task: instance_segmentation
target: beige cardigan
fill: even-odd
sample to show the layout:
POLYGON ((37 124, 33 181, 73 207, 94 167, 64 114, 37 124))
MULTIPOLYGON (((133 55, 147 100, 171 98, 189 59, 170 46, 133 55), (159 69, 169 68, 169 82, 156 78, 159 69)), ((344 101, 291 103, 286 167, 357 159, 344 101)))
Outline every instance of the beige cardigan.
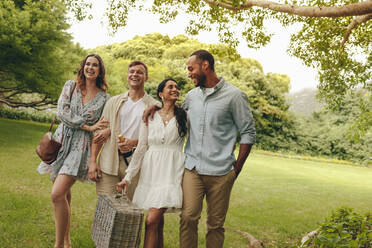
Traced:
MULTIPOLYGON (((100 169, 105 173, 111 175, 118 175, 119 161, 118 150, 118 146, 116 140, 120 132, 120 118, 119 111, 123 103, 127 101, 128 97, 128 91, 124 93, 116 96, 111 97, 106 103, 103 112, 104 119, 109 120, 110 124, 111 134, 106 141, 103 146, 100 153, 99 157, 99 161, 100 169)), ((143 99, 146 108, 153 105, 158 105, 159 107, 159 102, 145 92, 143 99)))

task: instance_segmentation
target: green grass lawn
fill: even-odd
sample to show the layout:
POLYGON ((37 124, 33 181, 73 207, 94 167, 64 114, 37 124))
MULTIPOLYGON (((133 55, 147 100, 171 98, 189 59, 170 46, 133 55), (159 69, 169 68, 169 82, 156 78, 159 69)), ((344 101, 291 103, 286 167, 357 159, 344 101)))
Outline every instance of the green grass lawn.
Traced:
MULTIPOLYGON (((334 210, 342 206, 348 206, 361 213, 372 212, 372 169, 347 165, 308 161, 276 157, 253 152, 247 161, 241 174, 234 185, 230 206, 226 222, 226 236, 225 247, 237 248, 246 247, 249 241, 235 230, 239 230, 250 233, 264 243, 265 247, 292 247, 306 233, 315 229, 319 223, 334 210)), ((51 183, 47 175, 39 175, 36 171, 39 160, 34 150, 44 132, 48 129, 48 125, 31 122, 0 119, 0 247, 54 247, 54 224, 50 197, 51 183)), ((73 247, 95 247, 90 237, 90 232, 96 203, 95 186, 77 182, 72 189, 72 227, 71 234, 73 247)), ((165 247, 178 247, 178 215, 168 214, 165 218, 165 247)), ((199 247, 205 247, 205 213, 204 211, 199 226, 199 247)))

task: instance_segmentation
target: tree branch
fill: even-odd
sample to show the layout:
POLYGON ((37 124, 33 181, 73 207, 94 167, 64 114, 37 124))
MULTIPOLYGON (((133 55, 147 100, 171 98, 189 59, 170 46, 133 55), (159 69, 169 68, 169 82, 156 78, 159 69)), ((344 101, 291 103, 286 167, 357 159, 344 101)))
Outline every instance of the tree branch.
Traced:
POLYGON ((278 12, 291 14, 299 16, 310 17, 337 17, 358 16, 370 14, 372 13, 372 1, 370 0, 363 2, 341 6, 322 6, 318 7, 310 6, 301 6, 290 4, 281 4, 277 3, 267 0, 248 0, 244 3, 238 7, 232 6, 234 5, 230 1, 202 0, 210 5, 232 10, 237 11, 241 10, 248 9, 255 6, 272 10, 278 12))
POLYGON ((0 98, 0 104, 5 104, 10 107, 14 108, 23 107, 28 107, 33 108, 37 110, 42 110, 47 109, 47 106, 52 105, 56 105, 56 102, 52 100, 45 101, 45 100, 42 102, 30 102, 28 103, 11 101, 7 101, 4 99, 0 98), (46 108, 41 108, 44 107, 46 108))
POLYGON ((4 100, 5 99, 10 99, 14 96, 20 94, 22 94, 22 92, 19 92, 17 91, 12 93, 9 95, 5 95, 7 96, 3 95, 4 100))
MULTIPOLYGON (((0 104, 4 104, 8 106, 13 108, 24 107, 28 107, 40 110, 46 109, 49 105, 56 105, 57 103, 57 101, 49 98, 46 96, 43 97, 43 99, 35 101, 27 102, 17 101, 19 100, 9 98, 9 96, 5 96, 0 94, 0 104), (45 108, 41 108, 44 107, 45 105, 45 108)), ((15 95, 14 92, 13 95, 15 95)))
POLYGON ((9 93, 7 92, 12 92, 17 89, 15 88, 4 88, 0 87, 0 94, 9 93))
POLYGON ((23 89, 20 87, 8 87, 10 88, 4 87, 0 87, 0 93, 2 94, 11 92, 15 92, 11 94, 13 95, 12 96, 17 94, 30 93, 38 93, 31 90, 27 89, 23 89))
POLYGON ((353 29, 357 27, 360 24, 369 21, 371 18, 372 20, 372 14, 367 14, 369 15, 359 16, 354 18, 352 22, 348 25, 346 35, 345 33, 344 38, 342 42, 341 41, 341 46, 344 46, 347 41, 348 40, 351 33, 353 29))

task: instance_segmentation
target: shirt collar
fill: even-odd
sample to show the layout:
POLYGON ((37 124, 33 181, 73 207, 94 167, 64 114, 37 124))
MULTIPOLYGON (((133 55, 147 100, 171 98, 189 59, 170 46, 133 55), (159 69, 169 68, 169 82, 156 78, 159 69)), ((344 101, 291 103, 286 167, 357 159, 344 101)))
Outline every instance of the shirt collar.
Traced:
MULTIPOLYGON (((126 101, 129 97, 129 90, 125 92, 126 93, 121 94, 120 99, 126 101)), ((145 91, 144 96, 141 98, 145 101, 149 101, 150 97, 148 93, 145 91)))
MULTIPOLYGON (((117 114, 119 110, 123 103, 127 101, 129 97, 129 91, 125 91, 127 92, 123 93, 120 95, 118 101, 119 99, 119 104, 117 106, 116 112, 117 114)), ((147 105, 148 105, 151 99, 151 98, 145 90, 145 93, 142 99, 146 106, 147 105)))
MULTIPOLYGON (((220 80, 219 81, 214 87, 213 90, 214 88, 214 92, 215 92, 222 88, 225 83, 225 81, 223 77, 219 77, 220 80)), ((200 88, 202 91, 203 92, 205 91, 205 87, 200 87, 200 88)))

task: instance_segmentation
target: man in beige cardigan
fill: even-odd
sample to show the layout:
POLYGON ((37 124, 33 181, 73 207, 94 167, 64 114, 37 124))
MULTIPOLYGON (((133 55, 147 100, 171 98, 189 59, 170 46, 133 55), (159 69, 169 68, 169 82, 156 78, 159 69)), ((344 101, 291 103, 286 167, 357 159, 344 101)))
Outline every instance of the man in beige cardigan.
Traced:
MULTIPOLYGON (((126 169, 129 164, 132 154, 138 142, 139 128, 143 112, 147 107, 160 104, 144 91, 144 84, 148 79, 148 71, 146 65, 140 61, 132 61, 128 68, 128 77, 129 91, 119 95, 111 97, 107 102, 104 108, 102 116, 110 122, 110 127, 95 134, 92 147, 90 159, 89 178, 96 183, 96 190, 97 194, 115 194, 116 190, 116 184, 124 178, 126 169), (118 134, 122 134, 125 138, 124 143, 118 140, 118 134), (97 157, 100 151, 100 155, 97 164, 97 157)), ((139 177, 137 175, 128 191, 128 198, 132 199, 139 177)))

